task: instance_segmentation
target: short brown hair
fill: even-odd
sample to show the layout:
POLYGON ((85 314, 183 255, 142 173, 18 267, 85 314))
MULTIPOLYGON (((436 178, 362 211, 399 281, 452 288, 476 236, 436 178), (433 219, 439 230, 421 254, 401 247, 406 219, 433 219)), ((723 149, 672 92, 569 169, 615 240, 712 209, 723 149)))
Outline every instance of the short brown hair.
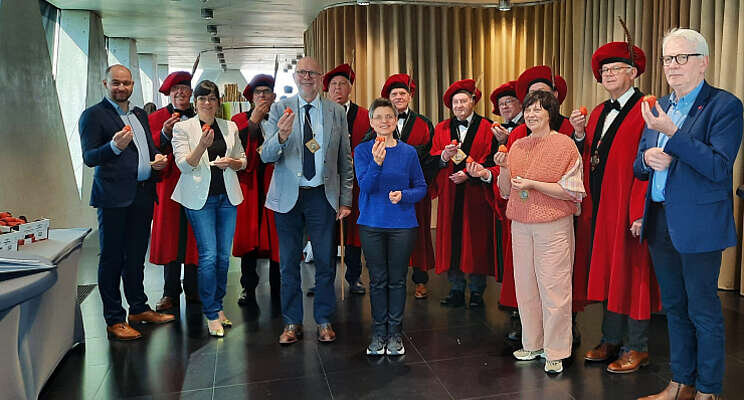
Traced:
POLYGON ((369 119, 371 120, 373 116, 374 110, 381 107, 390 107, 394 112, 394 114, 397 118, 398 112, 389 99, 380 97, 375 99, 371 104, 369 108, 369 119))
POLYGON ((553 130, 557 130, 560 126, 562 119, 559 108, 559 104, 557 99, 552 92, 538 90, 528 93, 524 100, 523 106, 523 110, 525 110, 530 106, 537 103, 549 113, 550 127, 553 130))

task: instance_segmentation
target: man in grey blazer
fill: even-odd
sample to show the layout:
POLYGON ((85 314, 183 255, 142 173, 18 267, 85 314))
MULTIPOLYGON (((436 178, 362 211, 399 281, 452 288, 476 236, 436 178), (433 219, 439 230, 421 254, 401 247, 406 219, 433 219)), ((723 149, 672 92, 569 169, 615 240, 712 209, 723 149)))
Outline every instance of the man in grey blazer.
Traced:
POLYGON ((316 265, 316 294, 314 298, 314 318, 318 326, 318 341, 333 342, 336 337, 330 322, 335 310, 336 302, 334 286, 336 264, 335 259, 335 220, 349 216, 352 200, 353 170, 346 114, 343 107, 320 96, 322 70, 314 59, 306 57, 299 60, 294 78, 300 93, 273 104, 270 111, 269 124, 271 128, 261 149, 261 159, 267 163, 274 163, 275 167, 266 200, 266 207, 275 212, 280 251, 281 295, 282 312, 285 325, 279 344, 292 344, 302 338, 303 315, 300 267, 304 231, 310 235, 316 265))

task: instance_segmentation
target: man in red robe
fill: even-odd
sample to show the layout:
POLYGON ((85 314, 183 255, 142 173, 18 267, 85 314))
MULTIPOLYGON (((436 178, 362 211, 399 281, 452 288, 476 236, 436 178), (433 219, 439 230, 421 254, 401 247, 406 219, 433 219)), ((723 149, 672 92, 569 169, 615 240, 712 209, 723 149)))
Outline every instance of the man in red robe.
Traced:
POLYGON ((161 171, 162 180, 156 183, 157 201, 154 206, 150 246, 150 262, 157 265, 163 265, 164 281, 164 294, 155 307, 157 311, 168 310, 177 307, 182 289, 188 302, 199 302, 197 270, 198 258, 195 239, 182 207, 179 203, 171 200, 171 196, 180 176, 180 171, 176 166, 170 141, 175 123, 193 117, 195 113, 190 102, 192 92, 191 85, 192 74, 179 70, 168 75, 158 91, 170 97, 170 104, 150 114, 148 118, 154 144, 162 154, 168 156, 168 166, 161 171), (183 288, 181 282, 181 267, 184 263, 183 274, 183 288))
POLYGON ((415 285, 415 291, 414 295, 416 299, 424 299, 428 297, 429 293, 426 287, 429 278, 427 271, 434 268, 434 253, 431 235, 431 201, 433 193, 433 181, 438 171, 438 159, 429 155, 434 128, 430 120, 426 117, 410 109, 410 102, 417 86, 408 74, 399 73, 390 76, 386 81, 381 91, 381 97, 389 99, 397 110, 398 114, 397 130, 400 140, 412 146, 416 149, 423 172, 429 188, 429 194, 415 205, 417 220, 419 226, 416 243, 411 256, 410 263, 413 269, 412 278, 415 285))
POLYGON ((578 110, 572 111, 571 120, 576 129, 576 135, 586 134, 583 156, 584 180, 588 194, 583 203, 583 212, 579 218, 576 243, 590 248, 586 260, 576 260, 589 265, 588 300, 603 301, 604 309, 601 343, 584 355, 587 361, 601 361, 612 360, 606 370, 612 373, 631 373, 648 364, 648 332, 651 312, 660 310, 660 293, 651 264, 647 243, 638 240, 643 214, 647 183, 634 177, 632 169, 638 145, 645 123, 641 113, 642 93, 633 86, 633 81, 645 71, 646 59, 642 50, 625 42, 611 42, 597 49, 592 57, 592 68, 595 78, 608 92, 610 99, 595 107, 588 119, 578 110))
MULTIPOLYGON (((323 76, 323 90, 328 93, 329 99, 343 106, 346 110, 352 157, 354 149, 364 138, 366 134, 370 129, 369 113, 367 109, 351 102, 350 95, 356 75, 349 64, 340 64, 323 76)), ((345 256, 346 270, 345 277, 353 294, 365 294, 366 290, 360 281, 362 271, 361 258, 361 247, 359 229, 356 223, 359 216, 358 200, 359 194, 359 188, 355 177, 352 193, 353 193, 351 214, 341 222, 344 228, 344 243, 339 244, 345 246, 345 256)))
POLYGON ((481 97, 481 92, 475 86, 475 81, 470 78, 452 83, 443 96, 444 105, 452 110, 454 117, 443 121, 436 125, 430 154, 438 159, 439 169, 436 178, 436 192, 438 196, 435 268, 437 273, 447 272, 450 288, 449 295, 440 301, 443 306, 462 307, 465 303, 466 274, 469 274, 470 308, 482 307, 487 275, 492 274, 494 269, 493 254, 493 179, 498 173, 498 167, 494 167, 492 158, 498 147, 491 131, 491 121, 475 113, 474 106, 481 97), (487 165, 492 169, 486 178, 476 177, 465 171, 468 164, 487 165))
MULTIPOLYGON (((517 81, 517 95, 521 102, 529 92, 540 90, 552 93, 558 100, 561 105, 567 96, 567 83, 560 75, 554 74, 550 67, 543 65, 529 68, 520 75, 517 81)), ((573 346, 580 344, 581 335, 576 325, 576 313, 583 310, 586 304, 587 264, 575 261, 582 259, 588 250, 577 245, 575 252, 575 259, 572 284, 572 310, 573 346)), ((513 265, 505 263, 503 284, 499 302, 502 306, 517 307, 513 273, 513 265)), ((561 115, 550 123, 551 129, 575 138, 580 153, 583 148, 583 139, 578 139, 574 137, 574 129, 568 117, 561 115)), ((523 124, 513 130, 508 136, 507 149, 517 140, 527 136, 532 132, 523 124)), ((506 334, 510 340, 521 341, 521 324, 519 319, 512 318, 513 329, 506 334)))
POLYGON ((260 279, 257 271, 258 259, 269 258, 269 279, 272 303, 278 303, 280 299, 280 277, 278 241, 272 212, 264 207, 265 197, 273 170, 273 164, 262 163, 258 151, 264 140, 264 133, 268 128, 268 113, 276 97, 274 90, 274 77, 264 74, 259 74, 254 77, 243 91, 243 96, 253 105, 249 111, 236 114, 232 118, 239 130, 241 140, 244 146, 247 160, 247 168, 237 173, 244 200, 237 208, 236 229, 233 244, 233 256, 241 258, 241 280, 242 292, 238 299, 238 304, 254 310, 258 307, 255 291, 260 279))

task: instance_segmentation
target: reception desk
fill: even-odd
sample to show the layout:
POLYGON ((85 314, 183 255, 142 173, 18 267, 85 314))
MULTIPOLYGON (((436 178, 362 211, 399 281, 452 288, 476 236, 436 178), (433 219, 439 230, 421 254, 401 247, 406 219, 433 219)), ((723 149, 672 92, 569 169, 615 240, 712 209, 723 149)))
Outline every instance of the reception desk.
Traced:
POLYGON ((80 306, 77 302, 77 282, 78 264, 83 241, 90 231, 89 229, 57 229, 49 231, 49 239, 22 246, 20 251, 0 254, 0 399, 36 399, 45 383, 64 356, 74 346, 85 341, 80 306))

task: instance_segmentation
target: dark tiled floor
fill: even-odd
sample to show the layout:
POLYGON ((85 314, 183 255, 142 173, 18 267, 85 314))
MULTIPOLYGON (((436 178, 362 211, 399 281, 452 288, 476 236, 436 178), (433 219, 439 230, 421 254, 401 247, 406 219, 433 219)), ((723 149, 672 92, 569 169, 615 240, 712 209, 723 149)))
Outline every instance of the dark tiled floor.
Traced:
MULTIPOLYGON (((41 399, 111 399, 115 398, 212 400, 245 399, 561 399, 630 399, 660 390, 670 378, 665 318, 657 315, 652 321, 650 343, 653 364, 637 373, 619 376, 605 372, 605 364, 588 364, 580 357, 569 362, 564 373, 554 378, 545 376, 541 362, 515 362, 510 355, 513 347, 502 339, 509 325, 508 315, 495 307, 500 285, 490 278, 485 296, 487 308, 479 310, 441 308, 437 300, 447 292, 447 280, 430 272, 432 296, 429 300, 415 300, 410 286, 404 325, 406 355, 398 358, 372 358, 362 355, 370 333, 369 295, 348 297, 342 302, 339 298, 336 328, 339 340, 329 345, 317 344, 311 311, 305 313, 306 337, 301 343, 285 348, 276 344, 282 325, 279 308, 272 304, 266 279, 268 264, 261 263, 262 281, 258 289, 260 313, 249 312, 235 304, 239 293, 239 264, 235 258, 231 267, 225 309, 234 324, 223 339, 209 338, 199 306, 181 304, 176 323, 155 327, 141 327, 146 339, 130 343, 111 342, 107 339, 98 290, 94 291, 82 304, 87 343, 69 352, 43 390, 41 399)), ((744 302, 736 293, 721 292, 726 331, 728 353, 724 388, 730 399, 744 392, 744 302)), ((599 341, 600 306, 592 305, 578 317, 584 342, 574 353, 581 355, 599 341)), ((79 276, 80 283, 95 283, 97 260, 96 238, 92 237, 84 248, 79 276)), ((145 286, 152 305, 162 294, 162 267, 147 265, 145 286)), ((313 269, 312 265, 302 268, 305 287, 310 287, 313 269)), ((312 310, 312 298, 306 298, 305 309, 312 310)))

